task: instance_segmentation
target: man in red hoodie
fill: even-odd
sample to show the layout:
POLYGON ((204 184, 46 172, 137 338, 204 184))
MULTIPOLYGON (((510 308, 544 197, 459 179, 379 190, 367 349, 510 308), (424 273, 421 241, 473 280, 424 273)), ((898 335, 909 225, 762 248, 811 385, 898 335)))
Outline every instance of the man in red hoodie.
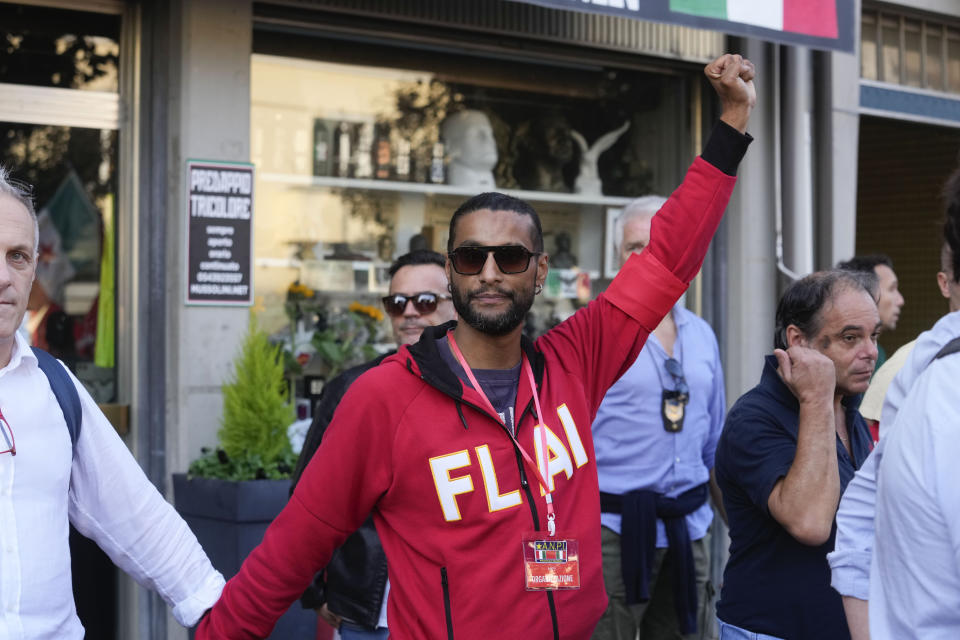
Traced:
POLYGON ((592 419, 607 390, 632 363, 649 335, 696 275, 735 184, 735 170, 751 138, 744 133, 755 100, 752 63, 729 53, 708 64, 704 71, 720 97, 723 114, 700 158, 695 160, 683 183, 655 217, 648 249, 628 261, 603 295, 533 343, 522 336, 523 318, 546 279, 548 265, 538 214, 525 202, 497 193, 480 194, 461 205, 451 220, 447 266, 451 293, 461 321, 427 329, 418 343, 401 349, 353 383, 290 501, 198 628, 197 638, 263 638, 333 552, 371 511, 386 554, 393 587, 387 606, 392 638, 587 638, 607 605, 601 571, 597 474, 591 432, 592 419))

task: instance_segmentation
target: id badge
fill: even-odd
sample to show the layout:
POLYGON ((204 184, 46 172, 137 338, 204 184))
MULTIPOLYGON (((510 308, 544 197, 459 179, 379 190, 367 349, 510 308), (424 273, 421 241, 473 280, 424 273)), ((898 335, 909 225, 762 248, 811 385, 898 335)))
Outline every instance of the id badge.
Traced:
POLYGON ((580 588, 579 559, 579 545, 576 539, 558 534, 552 537, 543 531, 524 534, 522 541, 525 587, 528 591, 551 590, 571 590, 580 588))
POLYGON ((667 432, 676 433, 682 431, 685 415, 685 407, 689 399, 688 394, 677 391, 669 390, 663 390, 662 395, 662 415, 664 428, 667 432))

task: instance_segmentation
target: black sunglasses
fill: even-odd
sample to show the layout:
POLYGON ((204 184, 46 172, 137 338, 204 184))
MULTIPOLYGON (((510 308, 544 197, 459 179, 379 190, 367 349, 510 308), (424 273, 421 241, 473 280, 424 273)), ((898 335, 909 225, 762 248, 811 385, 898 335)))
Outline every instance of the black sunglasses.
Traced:
POLYGON ((675 359, 671 357, 665 361, 665 367, 668 373, 674 378, 675 386, 675 391, 683 395, 689 395, 689 389, 684 376, 681 364, 675 359))
POLYGON ((386 311, 390 316, 397 317, 402 316, 406 308, 407 303, 411 302, 417 312, 424 315, 429 314, 435 311, 440 301, 450 299, 450 295, 437 294, 430 292, 421 292, 416 294, 408 295, 399 293, 383 297, 382 302, 386 311))
POLYGON ((538 252, 531 252, 522 246, 514 245, 506 245, 504 246, 462 246, 450 252, 448 256, 455 271, 461 275, 475 275, 481 272, 485 264, 489 253, 493 253, 495 262, 499 270, 505 274, 516 274, 525 272, 529 267, 530 257, 542 255, 538 252))

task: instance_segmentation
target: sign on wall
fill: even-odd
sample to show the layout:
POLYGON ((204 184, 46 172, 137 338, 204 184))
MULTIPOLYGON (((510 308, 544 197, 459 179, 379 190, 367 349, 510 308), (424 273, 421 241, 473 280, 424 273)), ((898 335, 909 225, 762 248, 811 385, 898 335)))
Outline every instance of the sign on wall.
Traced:
POLYGON ((235 163, 193 160, 187 160, 188 207, 187 242, 187 276, 186 303, 202 305, 248 305, 252 303, 253 288, 251 279, 252 269, 253 164, 235 163))
POLYGON ((783 44, 854 53, 856 48, 855 33, 858 14, 855 0, 515 0, 557 9, 599 13, 718 31, 734 35, 757 38, 783 44))

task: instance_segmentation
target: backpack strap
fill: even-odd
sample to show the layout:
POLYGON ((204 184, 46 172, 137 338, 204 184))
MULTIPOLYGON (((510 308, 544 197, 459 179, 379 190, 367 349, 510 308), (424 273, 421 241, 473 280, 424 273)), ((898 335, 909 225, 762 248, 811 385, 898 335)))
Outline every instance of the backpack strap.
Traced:
POLYGON ((82 410, 79 394, 72 380, 59 361, 47 352, 36 347, 32 347, 40 369, 46 376, 63 413, 71 439, 74 454, 75 454, 82 424, 82 410))
POLYGON ((933 359, 939 359, 945 356, 955 353, 960 352, 960 337, 959 337, 952 340, 945 345, 936 355, 933 359))

